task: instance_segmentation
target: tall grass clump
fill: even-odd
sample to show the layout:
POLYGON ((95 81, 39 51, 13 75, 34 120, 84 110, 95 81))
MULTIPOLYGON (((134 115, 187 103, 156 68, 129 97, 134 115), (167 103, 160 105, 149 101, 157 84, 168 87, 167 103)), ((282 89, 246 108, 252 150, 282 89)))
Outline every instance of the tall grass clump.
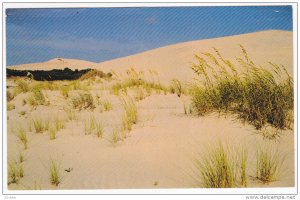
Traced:
POLYGON ((107 78, 111 76, 108 74, 106 74, 103 72, 95 69, 91 69, 91 70, 81 76, 79 80, 88 80, 86 79, 94 81, 97 78, 107 78))
POLYGON ((36 133, 42 133, 48 130, 49 130, 49 120, 36 119, 32 119, 34 120, 32 121, 34 129, 36 133))
POLYGON ((58 186, 61 181, 60 172, 60 168, 58 164, 53 160, 51 160, 49 171, 50 179, 50 181, 52 185, 58 186))
POLYGON ((19 152, 19 163, 23 163, 24 161, 24 154, 21 152, 19 152))
POLYGON ((57 131, 57 129, 53 127, 50 127, 49 130, 49 136, 50 140, 52 140, 56 139, 57 131))
POLYGON ((120 90, 127 92, 127 88, 140 87, 142 87, 146 89, 147 92, 148 90, 148 94, 150 94, 152 89, 156 90, 158 94, 161 91, 167 91, 167 88, 165 87, 161 84, 160 83, 157 72, 151 72, 152 76, 154 73, 157 77, 157 79, 152 78, 152 81, 149 81, 144 78, 144 74, 142 71, 138 72, 132 68, 126 71, 126 77, 122 80, 117 80, 115 84, 112 86, 111 91, 114 94, 118 95, 120 90))
POLYGON ((95 125, 95 131, 96 135, 98 138, 102 138, 103 136, 104 131, 103 124, 100 122, 96 122, 95 125))
POLYGON ((77 95, 73 97, 72 97, 71 101, 73 108, 81 110, 82 109, 93 109, 95 108, 93 96, 89 93, 81 93, 77 95))
POLYGON ((66 100, 69 96, 69 93, 71 89, 70 86, 66 86, 64 85, 60 87, 60 92, 63 96, 66 100))
POLYGON ((270 70, 255 64, 249 57, 243 46, 241 46, 244 58, 236 58, 242 72, 238 72, 238 67, 234 65, 231 61, 224 59, 217 49, 215 49, 215 55, 211 53, 204 53, 200 56, 195 56, 197 63, 193 64, 192 69, 201 79, 201 83, 196 84, 191 91, 192 99, 192 103, 195 110, 199 115, 203 115, 214 110, 219 111, 236 113, 243 119, 249 122, 259 129, 264 125, 268 123, 275 127, 283 129, 288 127, 289 123, 287 120, 288 112, 293 109, 293 79, 288 73, 285 67, 270 63, 270 70))
POLYGON ((90 116, 89 120, 85 120, 84 123, 84 127, 85 135, 89 135, 92 134, 93 130, 94 131, 96 127, 95 123, 96 124, 94 116, 90 116))
POLYGON ((123 140, 122 134, 120 130, 118 129, 120 128, 114 128, 112 132, 111 144, 112 143, 114 145, 116 145, 118 142, 123 140))
POLYGON ((23 145, 25 150, 28 148, 28 140, 27 135, 24 129, 22 128, 20 128, 17 135, 18 139, 20 140, 23 145))
POLYGON ((23 167, 20 163, 14 162, 9 162, 8 165, 8 185, 12 184, 13 183, 18 184, 20 180, 20 179, 24 177, 24 171, 23 167))
POLYGON ((122 120, 122 127, 124 131, 131 131, 132 127, 132 125, 137 123, 138 118, 137 107, 134 101, 130 98, 122 98, 123 102, 124 114, 122 120))
POLYGON ((179 98, 183 93, 184 93, 182 85, 180 81, 176 79, 173 79, 171 83, 170 90, 171 93, 176 93, 179 98))
POLYGON ((204 160, 200 161, 197 161, 196 164, 197 168, 200 172, 200 174, 202 181, 202 186, 208 188, 231 188, 236 186, 236 178, 235 173, 236 173, 235 169, 235 164, 232 158, 224 148, 222 144, 220 144, 214 149, 210 150, 208 156, 202 159, 204 160))
POLYGON ((279 153, 277 150, 275 150, 269 146, 263 146, 265 147, 260 147, 257 149, 256 156, 256 178, 262 182, 264 183, 268 183, 272 181, 274 181, 278 179, 280 175, 281 167, 283 163, 284 159, 279 153))
POLYGON ((60 130, 65 128, 65 121, 57 117, 56 119, 55 117, 55 127, 56 131, 60 131, 60 130))
POLYGON ((142 87, 137 87, 135 91, 135 99, 136 101, 140 101, 144 99, 145 97, 146 99, 146 96, 142 87))
POLYGON ((58 90, 59 88, 59 83, 58 85, 56 81, 50 81, 52 82, 46 81, 34 81, 33 85, 32 86, 32 90, 51 90, 49 91, 58 90))
POLYGON ((49 103, 46 99, 42 91, 43 90, 38 89, 34 89, 28 98, 27 101, 31 106, 45 105, 49 105, 49 103))
POLYGON ((17 92, 15 93, 25 93, 30 91, 30 89, 29 85, 25 80, 21 79, 17 79, 16 82, 17 86, 15 91, 17 92))
POLYGON ((242 149, 241 153, 240 157, 241 155, 240 164, 240 185, 244 187, 247 187, 247 180, 248 182, 247 175, 247 161, 248 155, 246 150, 244 149, 242 149))
POLYGON ((225 148, 222 143, 220 143, 212 148, 208 149, 205 155, 200 159, 196 160, 197 175, 199 179, 198 181, 202 187, 209 188, 222 188, 243 187, 247 187, 247 151, 244 149, 234 149, 229 147, 225 148))
POLYGON ((109 111, 113 109, 113 107, 112 103, 108 100, 107 99, 105 100, 99 100, 99 103, 101 107, 100 106, 100 111, 103 112, 109 111))

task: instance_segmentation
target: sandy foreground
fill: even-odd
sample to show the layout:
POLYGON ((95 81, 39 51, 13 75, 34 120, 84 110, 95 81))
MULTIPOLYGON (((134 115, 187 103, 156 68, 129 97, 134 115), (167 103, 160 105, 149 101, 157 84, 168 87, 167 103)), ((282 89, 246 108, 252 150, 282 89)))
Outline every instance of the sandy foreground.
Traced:
POLYGON ((55 140, 50 140, 48 133, 38 134, 29 131, 30 119, 38 118, 54 120, 55 118, 66 119, 66 114, 63 110, 63 104, 56 100, 60 96, 54 92, 49 92, 50 101, 54 102, 49 106, 40 106, 34 111, 28 106, 22 106, 20 97, 15 100, 16 109, 8 112, 8 160, 18 159, 19 152, 23 151, 25 156, 24 167, 25 175, 20 184, 10 184, 10 189, 32 189, 36 188, 47 189, 79 189, 114 188, 180 188, 199 187, 195 178, 195 159, 200 158, 208 147, 216 145, 220 142, 233 148, 247 148, 249 155, 249 176, 255 175, 255 153, 258 146, 273 143, 282 155, 286 155, 280 180, 266 185, 262 184, 257 181, 249 179, 248 187, 273 187, 277 186, 292 187, 294 183, 294 135, 292 130, 284 131, 278 142, 269 142, 261 136, 255 128, 249 125, 244 125, 234 117, 213 115, 202 117, 188 116, 183 113, 184 98, 179 98, 175 95, 153 95, 139 102, 138 107, 139 120, 126 139, 115 144, 110 143, 113 127, 121 126, 122 107, 115 96, 106 95, 114 104, 113 110, 101 113, 96 108, 93 112, 87 111, 77 112, 78 120, 66 122, 66 129, 59 131, 55 140), (98 121, 104 122, 105 131, 103 138, 99 138, 95 135, 84 135, 84 120, 88 119, 92 113, 98 121), (52 186, 49 180, 49 168, 51 159, 60 163, 62 180, 58 187, 52 186), (18 139, 14 134, 18 131, 18 127, 24 127, 28 132, 29 147, 24 152, 18 139), (19 111, 26 111, 26 116, 20 116, 19 111), (74 170, 69 173, 63 169, 73 168, 74 170))
MULTIPOLYGON (((120 97, 110 92, 110 83, 94 81, 90 83, 89 91, 95 99, 106 100, 112 103, 112 110, 106 111, 101 110, 101 105, 95 103, 96 108, 92 110, 75 110, 75 120, 69 120, 66 108, 70 107, 70 99, 65 99, 59 91, 44 90, 43 92, 51 105, 40 105, 35 108, 27 104, 23 106, 23 99, 27 98, 30 93, 21 93, 10 102, 15 105, 15 109, 7 111, 7 132, 8 162, 17 161, 21 151, 24 155, 25 160, 22 164, 24 171, 24 176, 18 184, 10 184, 8 189, 74 189, 163 188, 193 188, 202 187, 199 183, 198 172, 195 165, 195 159, 201 159, 206 153, 208 148, 216 146, 220 141, 235 153, 242 148, 247 149, 248 155, 247 175, 248 179, 248 187, 293 187, 295 182, 294 175, 294 130, 283 130, 278 140, 267 140, 251 125, 242 122, 235 115, 213 113, 206 116, 199 117, 192 114, 185 114, 183 107, 190 104, 190 98, 183 94, 180 98, 175 94, 154 91, 143 99, 136 102, 138 110, 138 121, 127 134, 126 138, 116 143, 112 143, 113 132, 119 129, 122 124, 123 109, 120 97), (279 151, 284 158, 279 180, 264 184, 254 178, 256 169, 255 151, 261 146, 270 146, 279 151), (57 118, 65 123, 65 127, 57 133, 57 139, 50 140, 48 131, 38 134, 34 132, 32 125, 34 119, 49 120, 51 125, 57 118), (104 129, 103 137, 99 138, 94 134, 85 135, 85 124, 92 117, 103 125, 104 129), (59 164, 61 180, 57 187, 51 184, 49 176, 49 168, 52 159, 59 164), (28 150, 24 149, 16 134, 21 127, 25 129, 28 139, 28 150)), ((66 66, 63 62, 71 62, 75 65, 67 65, 71 68, 81 69, 89 67, 100 69, 106 72, 111 71, 121 74, 130 67, 135 67, 141 71, 155 70, 159 76, 161 83, 168 83, 173 77, 182 81, 191 82, 194 75, 190 67, 194 53, 210 50, 212 46, 217 48, 228 58, 232 58, 240 52, 238 44, 243 44, 255 61, 264 62, 271 60, 275 63, 280 63, 286 66, 289 72, 292 73, 292 33, 283 31, 266 31, 256 33, 209 40, 189 42, 157 49, 139 54, 102 63, 94 63, 65 59, 59 60, 55 59, 49 62, 12 67, 18 69, 49 69, 66 66)), ((7 83, 9 90, 15 88, 14 80, 9 79, 7 83)), ((131 94, 136 95, 134 89, 131 94)))

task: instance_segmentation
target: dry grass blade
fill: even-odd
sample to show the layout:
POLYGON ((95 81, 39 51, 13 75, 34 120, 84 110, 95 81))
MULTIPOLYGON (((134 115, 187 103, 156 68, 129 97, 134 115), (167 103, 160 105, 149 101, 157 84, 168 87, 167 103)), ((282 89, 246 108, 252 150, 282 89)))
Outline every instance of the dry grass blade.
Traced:
POLYGON ((224 59, 218 50, 214 49, 218 57, 210 53, 204 53, 204 58, 196 56, 198 63, 193 63, 192 68, 196 74, 202 77, 203 83, 195 84, 191 90, 193 107, 198 115, 203 115, 209 112, 216 110, 220 112, 230 112, 237 113, 240 118, 249 122, 259 129, 268 123, 277 128, 283 129, 290 127, 291 120, 288 114, 293 108, 293 80, 284 67, 272 64, 274 70, 268 70, 257 65, 251 60, 243 46, 241 48, 245 59, 239 58, 237 59, 244 73, 238 74, 235 66, 229 61, 224 59), (273 71, 278 72, 279 68, 287 74, 272 73, 273 71))

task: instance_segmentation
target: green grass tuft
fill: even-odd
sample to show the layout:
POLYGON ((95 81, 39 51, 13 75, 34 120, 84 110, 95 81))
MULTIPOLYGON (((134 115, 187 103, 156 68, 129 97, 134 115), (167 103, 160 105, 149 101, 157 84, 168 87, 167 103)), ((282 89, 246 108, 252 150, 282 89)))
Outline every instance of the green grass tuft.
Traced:
POLYGON ((171 94, 172 93, 176 93, 178 97, 182 97, 180 96, 184 93, 182 85, 180 81, 176 79, 173 79, 172 82, 170 89, 171 94))
POLYGON ((50 176, 50 181, 52 185, 58 186, 61 181, 60 172, 60 168, 58 164, 53 160, 51 160, 49 172, 50 176))
POLYGON ((13 162, 9 162, 8 165, 8 185, 13 184, 13 183, 18 184, 20 180, 20 179, 24 177, 24 171, 23 166, 19 163, 13 162))
POLYGON ((201 77, 203 82, 194 86, 191 91, 193 106, 195 110, 200 116, 215 110, 219 111, 237 113, 239 117, 249 122, 259 129, 264 125, 268 123, 277 128, 288 128, 290 123, 288 120, 288 112, 293 109, 293 78, 289 75, 284 67, 271 63, 272 70, 268 70, 257 65, 250 59, 245 49, 241 46, 245 59, 236 58, 244 72, 238 73, 237 68, 232 62, 223 58, 219 51, 215 49, 216 56, 210 53, 205 53, 201 56, 196 56, 198 63, 194 63, 192 67, 195 73, 201 77))
POLYGON ((122 120, 122 127, 124 131, 131 131, 132 127, 132 125, 137 123, 138 118, 137 107, 133 100, 130 98, 126 98, 128 99, 123 98, 123 102, 124 114, 122 120))
POLYGON ((28 147, 28 142, 27 135, 24 129, 22 128, 20 128, 18 132, 17 136, 22 143, 24 147, 25 151, 28 147))
POLYGON ((33 125, 36 133, 42 133, 48 130, 49 130, 49 120, 33 119, 33 125))
POLYGON ((218 144, 220 145, 216 147, 217 148, 210 150, 208 156, 203 159, 203 161, 198 161, 197 160, 196 165, 201 174, 202 182, 203 187, 210 188, 231 188, 236 186, 236 179, 235 172, 236 174, 235 164, 228 152, 226 151, 225 150, 222 144, 218 144))
POLYGON ((123 140, 122 134, 121 133, 119 129, 120 128, 115 128, 112 133, 111 143, 114 145, 116 145, 118 142, 123 140))
POLYGON ((248 180, 247 175, 246 171, 247 173, 247 157, 248 159, 247 151, 244 149, 243 149, 240 156, 241 156, 240 167, 241 173, 240 173, 241 175, 240 180, 241 178, 241 182, 240 185, 244 187, 247 187, 247 182, 248 180))
POLYGON ((56 139, 57 131, 57 129, 53 127, 50 127, 49 130, 49 136, 50 140, 52 140, 56 139))
POLYGON ((113 109, 112 103, 108 100, 101 100, 103 101, 99 100, 99 104, 101 105, 100 110, 102 112, 104 112, 109 111, 113 109))
POLYGON ((56 131, 60 131, 60 130, 65 128, 65 122, 59 118, 57 118, 59 117, 55 118, 55 127, 56 131))
POLYGON ((27 98, 27 102, 32 106, 45 105, 49 105, 49 103, 46 99, 42 91, 43 90, 38 89, 34 89, 30 96, 27 98))
POLYGON ((28 83, 22 79, 17 79, 16 82, 17 86, 15 92, 18 93, 25 93, 30 91, 30 88, 28 83))
POLYGON ((100 122, 96 122, 95 125, 95 132, 98 138, 102 138, 103 136, 104 131, 103 124, 100 122))
POLYGON ((96 124, 94 116, 90 116, 89 120, 85 120, 84 123, 84 127, 85 135, 89 135, 92 134, 93 130, 94 131, 96 127, 95 123, 96 124))
POLYGON ((256 155, 256 178, 262 182, 264 183, 268 183, 275 180, 279 179, 282 165, 284 160, 280 155, 278 151, 275 150, 269 146, 266 146, 258 148, 256 155))
POLYGON ((72 97, 71 101, 73 108, 81 110, 82 109, 93 109, 95 108, 93 96, 89 93, 81 93, 77 95, 73 97, 72 97))

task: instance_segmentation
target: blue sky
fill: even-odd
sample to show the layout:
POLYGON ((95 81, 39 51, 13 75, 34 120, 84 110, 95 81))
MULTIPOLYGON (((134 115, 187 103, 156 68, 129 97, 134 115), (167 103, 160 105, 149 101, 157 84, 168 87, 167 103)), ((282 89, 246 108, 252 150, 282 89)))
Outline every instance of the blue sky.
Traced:
POLYGON ((292 31, 292 8, 289 6, 246 6, 224 7, 176 7, 154 8, 104 8, 48 9, 6 9, 6 16, 7 66, 12 65, 46 61, 56 57, 60 57, 86 60, 97 62, 108 60, 133 54, 163 46, 181 42, 226 36, 272 29, 278 29, 292 31))

